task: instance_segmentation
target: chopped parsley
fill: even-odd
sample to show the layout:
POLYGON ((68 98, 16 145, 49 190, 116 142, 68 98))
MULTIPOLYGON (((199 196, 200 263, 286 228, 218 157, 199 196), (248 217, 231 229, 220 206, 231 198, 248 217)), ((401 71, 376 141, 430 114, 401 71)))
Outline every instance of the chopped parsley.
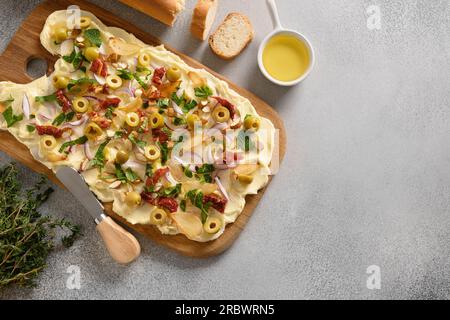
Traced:
POLYGON ((61 113, 53 120, 52 125, 57 126, 58 126, 67 121, 71 121, 75 115, 75 112, 72 111, 68 113, 61 113))
POLYGON ((80 86, 86 84, 93 84, 94 82, 94 80, 89 78, 84 77, 76 80, 70 80, 68 85, 67 88, 70 92, 75 86, 80 86))
POLYGON ((84 32, 84 37, 92 44, 98 47, 100 47, 102 43, 102 40, 100 30, 92 28, 94 29, 89 29, 84 32))
POLYGON ((186 123, 185 119, 177 117, 175 117, 173 121, 174 125, 178 126, 181 125, 186 124, 186 123))
POLYGON ((63 56, 63 59, 67 62, 72 64, 75 69, 79 69, 80 68, 82 63, 85 59, 81 51, 76 52, 76 50, 73 50, 71 54, 66 56, 63 56))
POLYGON ((177 105, 181 107, 181 108, 184 113, 188 113, 191 110, 197 106, 197 102, 194 100, 189 100, 185 98, 184 94, 181 96, 179 98, 175 92, 171 95, 171 98, 177 105))
POLYGON ((169 105, 169 99, 167 98, 161 98, 163 99, 159 99, 158 98, 157 105, 159 108, 166 109, 169 105))
POLYGON ((212 95, 213 93, 210 87, 209 87, 205 85, 205 86, 194 88, 195 94, 195 96, 200 98, 204 98, 204 99, 212 95))
POLYGON ((26 128, 29 133, 30 131, 30 133, 35 131, 35 126, 31 125, 27 125, 26 128))
POLYGON ((129 182, 133 182, 137 180, 138 180, 138 175, 130 168, 126 168, 124 171, 121 166, 121 165, 116 163, 115 166, 115 174, 118 180, 119 180, 126 183, 129 182))
MULTIPOLYGON (((201 210, 201 220, 203 225, 205 223, 208 216, 208 211, 212 204, 208 201, 205 205, 203 202, 203 192, 200 191, 196 189, 192 189, 186 193, 185 198, 190 200, 190 201, 193 205, 201 210)), ((180 205, 181 207, 181 202, 180 205)))
POLYGON ((105 148, 109 141, 108 139, 101 144, 97 150, 95 155, 92 161, 92 163, 94 167, 103 168, 105 159, 104 154, 103 152, 105 148))
POLYGON ((35 98, 35 102, 39 103, 50 102, 56 101, 57 99, 55 94, 50 94, 52 95, 40 96, 36 96, 35 98))
POLYGON ((167 142, 161 143, 158 141, 157 144, 161 152, 161 164, 163 164, 163 165, 167 162, 168 158, 169 151, 168 147, 167 142))
POLYGON ((177 197, 181 192, 181 184, 179 183, 175 186, 166 188, 161 191, 160 190, 160 195, 168 197, 177 197))
POLYGON ((22 120, 23 120, 23 114, 18 115, 14 115, 12 107, 12 103, 14 100, 11 96, 8 100, 2 101, 0 102, 3 106, 7 106, 7 108, 2 113, 5 120, 8 128, 12 126, 16 123, 22 120))
POLYGON ((112 119, 113 115, 114 108, 110 106, 111 107, 108 107, 105 113, 105 117, 108 119, 112 119))
POLYGON ((60 153, 64 152, 65 149, 72 146, 77 145, 84 144, 89 139, 85 136, 82 136, 74 140, 68 141, 62 144, 59 150, 60 153))
POLYGON ((147 144, 146 142, 138 139, 134 136, 133 132, 128 135, 128 139, 134 144, 141 148, 144 148, 147 144))

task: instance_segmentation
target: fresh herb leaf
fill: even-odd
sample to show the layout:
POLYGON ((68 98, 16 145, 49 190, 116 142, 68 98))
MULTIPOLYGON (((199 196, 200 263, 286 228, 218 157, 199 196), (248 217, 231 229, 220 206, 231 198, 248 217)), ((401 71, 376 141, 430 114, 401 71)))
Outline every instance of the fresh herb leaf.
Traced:
POLYGON ((35 126, 31 125, 27 125, 26 128, 29 133, 30 131, 30 133, 35 131, 35 126))
POLYGON ((143 148, 148 144, 145 141, 139 140, 134 136, 133 132, 128 135, 128 139, 134 144, 141 148, 143 148))
POLYGON ((92 161, 93 166, 99 168, 103 168, 105 160, 104 153, 103 153, 105 148, 109 141, 108 139, 101 144, 97 150, 95 155, 92 161))
POLYGON ((182 109, 184 113, 188 113, 191 110, 197 106, 197 102, 194 100, 190 100, 192 101, 187 102, 186 101, 182 107, 182 109))
POLYGON ((178 126, 181 125, 186 124, 186 123, 185 119, 177 117, 175 117, 173 121, 174 125, 178 126))
POLYGON ((125 80, 130 80, 134 79, 134 78, 133 74, 129 71, 125 69, 118 69, 117 71, 117 75, 121 78, 125 80))
POLYGON ((16 123, 22 120, 23 120, 23 114, 18 115, 14 115, 13 112, 12 106, 10 104, 10 106, 6 108, 6 110, 2 113, 5 120, 8 128, 12 126, 16 123))
POLYGON ((60 154, 61 153, 67 148, 71 146, 78 145, 86 143, 86 141, 89 139, 85 136, 82 136, 74 140, 68 141, 62 144, 59 150, 60 154))
POLYGON ((180 201, 180 206, 181 210, 185 212, 186 210, 186 201, 187 200, 183 199, 180 201))
POLYGON ((52 125, 57 126, 61 125, 65 120, 66 118, 66 114, 63 112, 61 113, 53 120, 52 125))
POLYGON ((162 197, 163 196, 170 197, 177 197, 181 192, 181 185, 180 183, 175 186, 163 189, 161 192, 162 197))
POLYGON ((197 97, 202 98, 206 98, 212 95, 213 93, 210 87, 209 87, 205 85, 205 86, 194 88, 196 98, 197 97))
POLYGON ((125 174, 127 181, 132 182, 136 181, 138 179, 138 175, 134 172, 133 171, 131 168, 127 168, 125 171, 125 174))
POLYGON ((189 177, 187 178, 191 178, 193 177, 193 173, 192 172, 187 165, 184 169, 184 172, 185 176, 189 177))
POLYGON ((67 88, 70 92, 75 86, 79 86, 87 84, 93 84, 94 82, 94 80, 89 78, 84 77, 76 80, 70 80, 68 85, 67 88))
POLYGON ((169 106, 169 102, 170 102, 168 98, 161 98, 163 99, 158 99, 157 104, 158 107, 164 109, 165 109, 169 106))
POLYGON ((92 44, 98 47, 100 47, 102 43, 102 40, 100 30, 96 29, 92 28, 94 29, 89 29, 84 31, 84 35, 87 40, 92 44))
POLYGON ((66 62, 71 63, 76 70, 80 68, 82 63, 85 59, 81 51, 79 51, 73 50, 71 54, 67 56, 63 56, 63 58, 66 62))
POLYGON ((115 139, 123 137, 123 136, 125 133, 124 131, 120 130, 119 130, 114 133, 114 137, 115 139))
POLYGON ((205 174, 212 173, 214 170, 214 165, 212 164, 203 164, 201 167, 197 168, 196 172, 200 174, 205 174))
POLYGON ((147 163, 146 166, 145 172, 145 176, 149 177, 153 176, 153 169, 151 164, 149 163, 147 163))
MULTIPOLYGON (((190 201, 193 205, 201 210, 201 220, 203 225, 205 223, 208 216, 208 211, 210 207, 212 204, 209 202, 205 204, 203 203, 204 197, 203 192, 200 191, 196 189, 192 189, 186 193, 185 198, 190 200, 190 201)), ((181 207, 181 202, 180 205, 181 207)))
POLYGON ((163 164, 163 165, 167 162, 168 158, 168 154, 169 152, 167 142, 161 143, 158 140, 157 144, 161 152, 161 164, 163 164))
POLYGON ((36 96, 35 98, 35 102, 39 103, 50 102, 56 101, 57 99, 55 94, 50 94, 52 95, 42 96, 36 96))
POLYGON ((1 263, 0 274, 0 287, 5 287, 9 285, 17 285, 27 287, 35 286, 35 279, 46 266, 47 257, 54 249, 55 228, 59 228, 70 233, 61 239, 65 246, 70 246, 81 233, 80 226, 75 225, 64 219, 52 218, 52 215, 41 215, 38 209, 48 198, 54 189, 45 186, 46 179, 42 178, 34 187, 24 192, 18 177, 17 167, 13 164, 9 164, 0 168, 0 188, 1 192, 0 209, 0 259, 1 263))
POLYGON ((108 107, 105 113, 105 117, 108 119, 112 119, 113 115, 114 108, 110 106, 111 107, 108 107))
POLYGON ((141 79, 137 73, 134 73, 133 76, 134 78, 144 90, 147 90, 148 89, 148 85, 141 79))

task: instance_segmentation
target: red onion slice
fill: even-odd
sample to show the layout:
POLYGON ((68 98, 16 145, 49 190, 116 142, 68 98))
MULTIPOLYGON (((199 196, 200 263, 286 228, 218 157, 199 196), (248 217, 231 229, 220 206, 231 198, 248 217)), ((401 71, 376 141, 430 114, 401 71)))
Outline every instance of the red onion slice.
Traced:
POLYGON ((89 141, 88 143, 87 141, 84 145, 84 150, 86 157, 90 160, 94 159, 93 158, 93 155, 90 149, 89 141))
POLYGON ((97 97, 88 95, 87 95, 83 96, 83 97, 90 100, 101 101, 101 99, 97 97))
POLYGON ((178 181, 176 181, 170 172, 171 171, 167 172, 165 176, 168 181, 173 185, 177 185, 178 183, 178 181))
POLYGON ((30 119, 30 103, 28 98, 26 94, 23 95, 22 107, 24 115, 25 115, 26 119, 30 119))
POLYGON ((101 85, 104 85, 106 83, 106 79, 105 78, 98 75, 94 73, 94 77, 97 82, 101 85))
POLYGON ((223 195, 229 202, 230 198, 226 190, 222 184, 220 179, 219 177, 215 177, 215 180, 220 190, 223 195))
POLYGON ((181 114, 179 115, 183 115, 183 111, 182 110, 176 103, 172 101, 172 106, 176 113, 181 114))

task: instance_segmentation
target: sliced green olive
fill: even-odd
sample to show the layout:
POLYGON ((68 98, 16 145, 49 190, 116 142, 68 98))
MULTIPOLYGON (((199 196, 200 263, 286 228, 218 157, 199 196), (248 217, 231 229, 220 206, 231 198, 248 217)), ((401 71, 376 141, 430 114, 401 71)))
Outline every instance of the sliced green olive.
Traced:
POLYGON ((89 102, 86 98, 82 97, 78 97, 74 99, 72 104, 73 106, 73 108, 76 112, 83 113, 89 110, 89 102))
POLYGON ((80 19, 80 28, 84 29, 90 26, 91 22, 91 18, 90 18, 86 16, 82 16, 80 19))
POLYGON ((94 122, 90 122, 85 128, 84 132, 86 136, 89 140, 94 140, 103 134, 103 131, 101 127, 95 123, 94 122))
POLYGON ((40 143, 42 148, 46 150, 51 150, 55 148, 57 143, 55 138, 53 136, 49 135, 45 135, 40 138, 40 143))
POLYGON ((164 223, 167 217, 167 213, 163 210, 158 208, 156 208, 151 212, 150 216, 150 220, 151 224, 158 225, 160 225, 164 223))
POLYGON ((67 86, 69 82, 69 78, 65 77, 66 76, 55 75, 53 78, 53 85, 58 89, 65 89, 67 86))
POLYGON ((146 53, 141 53, 138 57, 138 61, 139 65, 144 66, 142 67, 147 67, 150 63, 150 56, 146 53))
POLYGON ((56 27, 54 30, 54 37, 56 41, 56 42, 60 43, 67 39, 68 35, 68 29, 65 27, 56 27))
POLYGON ((153 129, 158 128, 160 128, 164 126, 164 117, 160 114, 156 112, 154 112, 149 116, 149 120, 150 124, 153 129))
POLYGON ((106 77, 106 82, 109 87, 113 89, 116 89, 122 86, 123 81, 122 80, 119 76, 115 75, 110 75, 106 77))
POLYGON ((210 234, 214 234, 218 232, 221 228, 222 227, 222 223, 220 219, 213 217, 208 217, 204 225, 203 224, 204 231, 210 234))
POLYGON ((122 150, 121 150, 116 153, 115 162, 119 164, 123 164, 127 162, 129 158, 129 154, 126 152, 122 150))
POLYGON ((191 114, 189 115, 188 115, 186 120, 187 124, 190 129, 194 129, 196 123, 201 121, 197 114, 191 114))
POLYGON ((179 80, 181 77, 181 70, 175 67, 172 67, 168 69, 166 75, 167 79, 171 82, 175 82, 179 80))
POLYGON ((96 47, 89 47, 85 49, 84 57, 85 56, 87 60, 92 61, 98 58, 99 56, 99 49, 96 47))
POLYGON ((131 127, 135 127, 139 125, 140 121, 140 118, 138 114, 134 112, 130 112, 126 114, 126 116, 125 120, 127 124, 131 127))
POLYGON ((125 203, 130 207, 134 207, 140 204, 141 202, 141 195, 138 193, 134 191, 131 191, 127 193, 125 199, 125 203))
POLYGON ((158 147, 154 145, 149 145, 144 148, 144 154, 147 159, 151 161, 158 160, 161 154, 161 153, 158 147))
POLYGON ((230 111, 226 108, 224 106, 218 105, 213 111, 212 116, 215 121, 219 123, 227 122, 230 118, 230 111))
POLYGON ((260 119, 252 115, 247 115, 244 120, 244 128, 247 130, 253 130, 257 131, 260 127, 260 119))

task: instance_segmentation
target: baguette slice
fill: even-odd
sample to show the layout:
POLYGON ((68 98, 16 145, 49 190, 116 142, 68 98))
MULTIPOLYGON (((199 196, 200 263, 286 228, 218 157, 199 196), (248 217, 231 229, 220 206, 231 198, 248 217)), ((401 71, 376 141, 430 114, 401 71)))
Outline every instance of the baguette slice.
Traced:
POLYGON ((233 58, 240 54, 251 41, 252 41, 254 34, 253 28, 249 19, 241 13, 230 13, 213 34, 209 37, 209 44, 213 52, 222 58, 228 60, 233 58))
POLYGON ((169 26, 173 26, 177 16, 184 8, 185 0, 120 0, 121 2, 130 6, 156 19, 169 26))
POLYGON ((205 40, 207 37, 214 21, 216 15, 218 4, 218 0, 198 0, 195 8, 193 13, 191 25, 191 32, 193 36, 201 40, 205 40))

